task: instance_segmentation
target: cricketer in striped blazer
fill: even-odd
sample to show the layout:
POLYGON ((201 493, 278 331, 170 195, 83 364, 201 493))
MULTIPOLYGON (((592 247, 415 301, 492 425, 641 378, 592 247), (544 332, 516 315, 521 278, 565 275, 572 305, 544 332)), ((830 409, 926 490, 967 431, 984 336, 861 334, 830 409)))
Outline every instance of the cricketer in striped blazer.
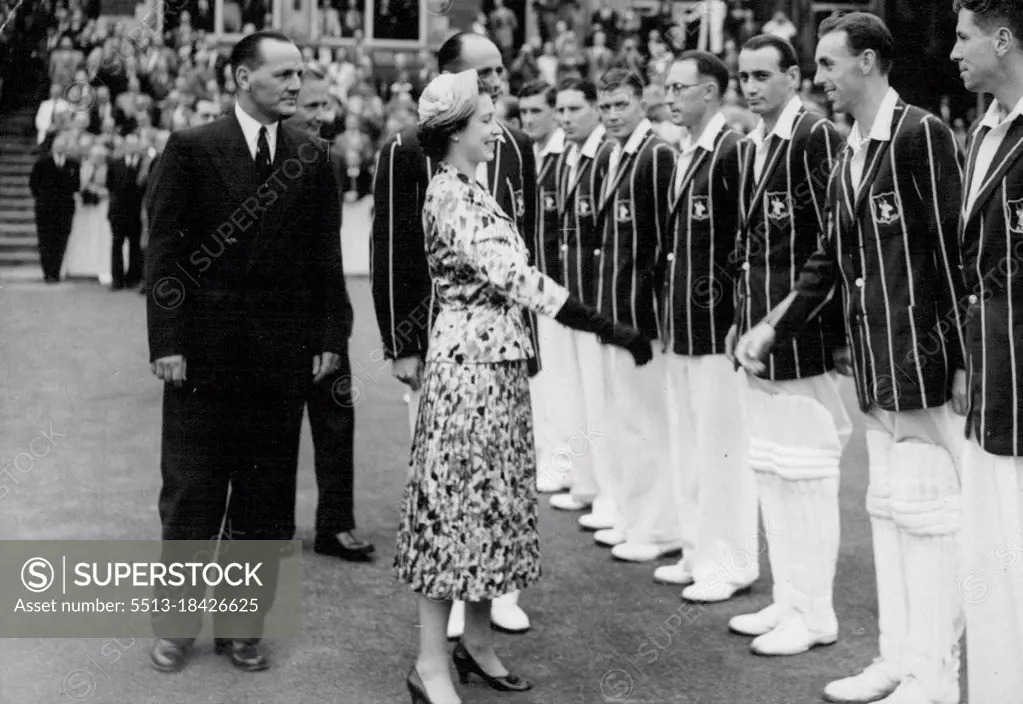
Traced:
POLYGON ((829 228, 816 253, 808 260, 799 277, 794 302, 776 323, 775 345, 784 344, 813 318, 830 299, 836 282, 842 283, 844 315, 859 405, 864 413, 875 407, 894 412, 940 407, 951 399, 954 371, 964 368, 963 316, 959 306, 966 296, 958 238, 962 177, 955 138, 950 129, 927 111, 905 104, 891 88, 876 119, 883 124, 889 139, 871 138, 858 196, 851 180, 851 148, 844 148, 828 188, 829 228))
POLYGON ((557 262, 560 269, 558 280, 578 298, 589 305, 595 305, 603 231, 597 228, 596 216, 614 142, 608 139, 604 128, 601 124, 590 135, 573 156, 567 149, 558 164, 558 211, 561 223, 557 262), (572 159, 578 159, 575 171, 571 166, 572 159))
POLYGON ((603 192, 597 203, 596 229, 601 232, 602 246, 593 252, 600 260, 595 292, 598 308, 623 324, 634 326, 650 339, 657 339, 659 332, 659 301, 663 279, 663 270, 658 264, 668 240, 667 213, 668 194, 677 156, 675 148, 655 135, 649 120, 644 119, 623 146, 617 169, 606 177, 603 192))
POLYGON ((994 455, 1023 457, 1023 266, 1023 115, 1019 114, 1023 103, 1016 106, 1016 116, 993 156, 990 168, 984 173, 978 173, 977 163, 984 138, 997 121, 990 113, 971 134, 968 149, 966 188, 967 195, 976 179, 977 191, 974 199, 966 198, 962 212, 962 242, 965 278, 968 289, 966 320, 966 343, 969 367, 970 405, 966 426, 966 434, 975 439, 985 451, 994 455))
POLYGON ((551 278, 561 283, 561 271, 559 251, 561 237, 560 230, 560 217, 558 207, 558 166, 567 150, 564 131, 558 128, 551 136, 549 141, 538 161, 537 192, 535 241, 533 249, 536 253, 537 267, 551 278))
POLYGON ((733 282, 738 271, 734 255, 735 236, 739 218, 737 206, 740 186, 739 145, 742 135, 727 126, 723 115, 719 112, 707 128, 710 138, 703 148, 698 148, 686 173, 677 175, 681 183, 669 190, 668 211, 668 241, 665 248, 665 273, 662 334, 664 349, 685 355, 724 354, 726 337, 735 315, 733 282))
MULTIPOLYGON (((425 356, 432 317, 432 287, 425 256, 422 217, 423 198, 430 179, 437 171, 437 165, 426 158, 418 142, 417 127, 410 127, 389 139, 378 153, 374 181, 374 213, 371 249, 371 278, 376 315, 387 359, 398 359, 414 355, 425 356)), ((521 132, 503 125, 504 137, 496 152, 495 159, 486 164, 487 187, 507 214, 514 219, 534 259, 536 217, 536 168, 531 141, 521 132)))
MULTIPOLYGON (((786 298, 796 282, 803 266, 816 249, 826 226, 825 205, 829 180, 841 143, 839 135, 831 122, 808 111, 797 98, 793 98, 778 121, 760 181, 755 183, 754 165, 756 148, 751 135, 742 141, 740 212, 736 257, 741 269, 736 288, 736 324, 738 336, 743 335, 786 298)), ((757 376, 774 381, 797 379, 820 375, 834 369, 832 350, 845 344, 839 302, 833 298, 823 304, 818 316, 785 344, 772 349, 765 371, 757 376)))

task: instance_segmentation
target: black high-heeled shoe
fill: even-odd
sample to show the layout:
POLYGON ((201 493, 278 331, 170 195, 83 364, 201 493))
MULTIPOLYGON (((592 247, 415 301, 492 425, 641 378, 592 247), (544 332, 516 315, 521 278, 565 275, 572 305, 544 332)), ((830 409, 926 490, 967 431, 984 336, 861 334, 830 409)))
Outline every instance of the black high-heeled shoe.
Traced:
POLYGON ((408 676, 407 680, 407 684, 410 694, 412 704, 433 704, 429 697, 421 678, 415 668, 413 667, 408 676))
POLYGON ((509 674, 501 677, 493 677, 484 671, 467 650, 463 642, 460 639, 452 654, 452 658, 462 684, 468 683, 470 674, 475 674, 482 678, 491 688, 500 691, 511 691, 518 692, 532 689, 533 685, 513 674, 509 674))

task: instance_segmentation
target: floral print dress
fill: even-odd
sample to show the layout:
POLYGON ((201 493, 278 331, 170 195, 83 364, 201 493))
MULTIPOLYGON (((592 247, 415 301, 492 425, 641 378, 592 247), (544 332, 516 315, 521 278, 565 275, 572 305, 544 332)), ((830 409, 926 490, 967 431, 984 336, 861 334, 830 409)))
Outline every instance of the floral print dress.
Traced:
POLYGON ((431 329, 421 399, 414 434, 409 476, 404 492, 395 563, 396 575, 418 593, 434 599, 477 601, 494 598, 532 585, 541 575, 535 484, 536 464, 526 359, 533 354, 524 308, 553 317, 567 300, 568 292, 528 263, 528 251, 513 222, 484 188, 442 161, 426 192, 423 216, 426 250, 438 311, 431 329))

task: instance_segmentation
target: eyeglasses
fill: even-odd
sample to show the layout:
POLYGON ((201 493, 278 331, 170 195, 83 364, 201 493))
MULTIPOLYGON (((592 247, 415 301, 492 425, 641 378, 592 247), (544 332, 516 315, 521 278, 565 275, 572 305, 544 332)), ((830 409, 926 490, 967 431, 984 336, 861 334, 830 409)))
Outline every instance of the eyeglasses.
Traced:
POLYGON ((699 83, 691 84, 673 83, 665 85, 665 90, 667 94, 677 93, 681 93, 693 88, 703 86, 708 84, 708 82, 701 82, 699 83))

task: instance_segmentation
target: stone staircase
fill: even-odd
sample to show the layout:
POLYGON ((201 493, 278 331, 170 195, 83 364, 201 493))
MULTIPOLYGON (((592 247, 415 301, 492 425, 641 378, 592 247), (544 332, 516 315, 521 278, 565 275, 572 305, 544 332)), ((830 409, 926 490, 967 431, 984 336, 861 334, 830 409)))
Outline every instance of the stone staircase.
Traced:
POLYGON ((36 108, 30 104, 7 116, 0 124, 0 269, 30 266, 37 270, 39 262, 34 214, 34 203, 29 188, 30 172, 38 156, 34 131, 34 116, 36 108))

